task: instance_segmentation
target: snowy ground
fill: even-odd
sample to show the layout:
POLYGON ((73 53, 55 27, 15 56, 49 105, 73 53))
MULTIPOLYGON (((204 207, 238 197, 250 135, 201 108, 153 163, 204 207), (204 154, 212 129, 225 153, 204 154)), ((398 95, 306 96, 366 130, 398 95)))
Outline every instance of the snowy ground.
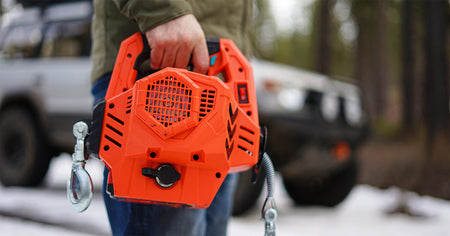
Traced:
MULTIPOLYGON (((279 217, 277 221, 277 235, 331 235, 336 236, 343 235, 347 236, 352 235, 379 236, 400 235, 417 236, 421 235, 450 236, 450 202, 429 197, 420 197, 414 194, 410 194, 412 208, 417 212, 422 213, 424 217, 411 217, 403 215, 389 215, 384 213, 394 204, 398 190, 392 189, 384 191, 365 186, 357 186, 347 199, 339 207, 332 209, 316 207, 295 207, 287 195, 278 179, 275 196, 278 204, 279 217)), ((102 166, 99 162, 92 160, 88 162, 88 169, 93 178, 96 190, 94 199, 90 207, 86 212, 79 214, 72 210, 66 198, 65 191, 65 181, 70 171, 71 161, 69 156, 65 155, 53 160, 44 188, 37 189, 23 188, 7 188, 0 186, 0 235, 44 235, 48 236, 57 235, 110 235, 105 210, 100 195, 102 166)), ((264 235, 264 223, 260 220, 259 209, 254 209, 245 216, 232 218, 229 227, 229 235, 264 235)), ((262 197, 258 204, 258 208, 262 205, 262 197)))

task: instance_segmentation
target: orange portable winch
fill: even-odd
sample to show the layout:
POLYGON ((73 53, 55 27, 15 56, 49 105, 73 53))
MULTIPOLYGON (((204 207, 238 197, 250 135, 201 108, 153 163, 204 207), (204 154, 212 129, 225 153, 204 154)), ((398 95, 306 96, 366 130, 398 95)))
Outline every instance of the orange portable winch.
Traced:
POLYGON ((252 68, 247 60, 231 40, 224 39, 208 40, 208 48, 210 56, 210 65, 207 75, 198 74, 185 69, 165 68, 137 80, 139 68, 144 59, 149 59, 150 50, 143 34, 137 33, 122 42, 104 101, 95 107, 92 128, 89 138, 89 148, 92 153, 97 153, 109 170, 108 191, 112 197, 120 200, 155 203, 204 208, 209 206, 227 174, 252 168, 257 164, 261 156, 260 148, 261 134, 258 119, 258 115, 252 68))

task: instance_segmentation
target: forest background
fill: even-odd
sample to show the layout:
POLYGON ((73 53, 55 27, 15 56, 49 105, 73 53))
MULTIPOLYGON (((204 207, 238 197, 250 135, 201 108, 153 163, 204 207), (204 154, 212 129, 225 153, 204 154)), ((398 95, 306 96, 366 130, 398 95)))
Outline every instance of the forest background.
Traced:
POLYGON ((450 53, 449 42, 449 0, 313 0, 291 1, 284 15, 283 7, 278 7, 278 12, 274 10, 281 1, 256 0, 253 39, 256 57, 286 64, 340 78, 352 79, 362 88, 366 108, 369 114, 371 126, 371 137, 358 151, 358 159, 360 167, 360 183, 368 184, 383 188, 393 186, 423 194, 450 199, 450 148, 449 57, 450 53))

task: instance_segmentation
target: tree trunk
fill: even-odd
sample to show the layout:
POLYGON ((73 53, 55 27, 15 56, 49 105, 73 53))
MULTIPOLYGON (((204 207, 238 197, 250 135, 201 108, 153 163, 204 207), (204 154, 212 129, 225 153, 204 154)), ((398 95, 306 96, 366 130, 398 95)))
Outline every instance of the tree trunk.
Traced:
POLYGON ((387 83, 388 69, 388 59, 387 54, 388 50, 387 45, 388 27, 386 13, 388 9, 388 0, 377 0, 376 3, 376 18, 374 19, 376 26, 376 39, 373 43, 371 50, 374 50, 373 54, 375 57, 375 66, 372 70, 372 79, 374 86, 375 93, 374 98, 376 102, 374 107, 376 116, 382 119, 386 118, 385 110, 386 106, 387 93, 388 89, 387 83))
POLYGON ((413 24, 412 20, 414 16, 413 15, 412 0, 405 0, 403 3, 403 10, 402 33, 402 67, 402 109, 402 134, 406 136, 414 133, 414 102, 413 93, 416 81, 414 73, 415 63, 415 58, 413 40, 414 35, 413 24))
POLYGON ((447 0, 435 0, 431 1, 424 1, 425 31, 425 37, 424 41, 425 51, 425 69, 423 87, 424 85, 424 99, 423 108, 426 134, 423 168, 422 173, 424 177, 418 188, 418 193, 431 193, 435 196, 448 198, 450 195, 450 179, 447 177, 450 172, 450 149, 449 145, 450 141, 449 93, 448 48, 448 14, 449 6, 447 0), (431 186, 443 186, 435 189, 431 186))
POLYGON ((373 8, 374 1, 358 0, 353 0, 352 5, 352 13, 355 18, 358 31, 356 42, 355 73, 355 77, 360 83, 367 101, 368 114, 373 118, 377 118, 376 109, 376 103, 374 85, 372 77, 372 71, 374 62, 371 48, 374 47, 373 37, 374 39, 373 8))
POLYGON ((319 73, 326 74, 330 74, 331 52, 331 36, 333 35, 331 31, 331 16, 330 12, 336 0, 322 0, 317 2, 316 27, 317 25, 317 38, 318 38, 316 46, 316 69, 319 73))
POLYGON ((449 120, 449 86, 447 37, 448 23, 448 4, 446 0, 434 0, 432 1, 425 1, 425 27, 426 32, 425 41, 425 53, 426 63, 424 86, 425 90, 424 105, 424 115, 427 133, 427 147, 431 147, 434 142, 436 137, 445 136, 448 138, 450 129, 449 120))

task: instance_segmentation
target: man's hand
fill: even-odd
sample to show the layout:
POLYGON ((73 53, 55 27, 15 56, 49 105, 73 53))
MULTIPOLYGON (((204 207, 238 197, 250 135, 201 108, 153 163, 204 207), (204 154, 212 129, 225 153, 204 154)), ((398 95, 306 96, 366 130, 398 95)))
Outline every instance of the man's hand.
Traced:
POLYGON ((146 36, 151 50, 151 68, 156 69, 168 67, 186 68, 192 55, 192 63, 194 67, 194 72, 206 74, 209 64, 209 57, 204 32, 196 19, 191 13, 174 19, 156 27, 153 29, 146 32, 146 36))

